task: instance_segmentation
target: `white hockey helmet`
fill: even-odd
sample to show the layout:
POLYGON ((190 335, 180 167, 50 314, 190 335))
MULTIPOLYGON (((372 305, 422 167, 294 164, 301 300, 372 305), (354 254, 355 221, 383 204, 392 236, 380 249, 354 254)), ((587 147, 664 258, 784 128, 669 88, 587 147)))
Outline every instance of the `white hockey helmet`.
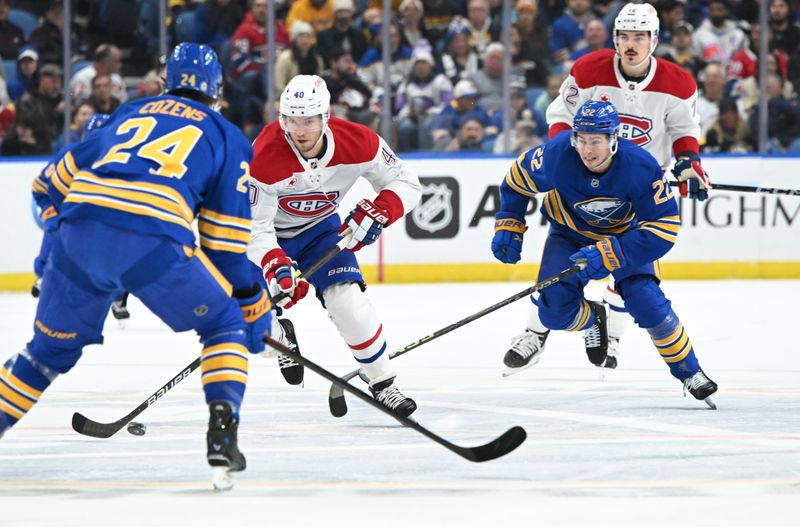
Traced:
POLYGON ((322 78, 316 75, 297 75, 290 81, 280 97, 280 125, 285 131, 289 131, 286 117, 307 117, 322 116, 321 128, 325 130, 330 114, 330 95, 325 82, 322 78))
POLYGON ((616 48, 617 35, 619 31, 645 31, 650 33, 651 41, 651 54, 655 49, 659 32, 659 19, 657 11, 651 4, 647 3, 636 4, 629 3, 624 6, 615 19, 613 36, 616 48))

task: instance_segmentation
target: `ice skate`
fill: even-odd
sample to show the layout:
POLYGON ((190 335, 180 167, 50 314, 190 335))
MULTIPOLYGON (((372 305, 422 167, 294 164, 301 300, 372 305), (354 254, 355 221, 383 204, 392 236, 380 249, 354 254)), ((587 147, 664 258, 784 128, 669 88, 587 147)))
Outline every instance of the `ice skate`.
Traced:
POLYGON ((113 302, 111 306, 112 315, 118 322, 119 327, 124 329, 125 325, 125 321, 130 318, 130 314, 127 308, 127 301, 129 293, 127 291, 120 299, 113 302))
POLYGON ((595 319, 591 327, 585 330, 584 337, 586 353, 589 359, 595 366, 602 367, 606 362, 608 355, 609 340, 607 330, 607 317, 605 308, 600 302, 589 302, 595 314, 595 319))
POLYGON ((503 377, 507 377, 524 370, 538 363, 540 356, 543 352, 544 344, 549 334, 549 330, 541 334, 529 329, 512 340, 511 348, 506 353, 503 360, 504 366, 503 377))
POLYGON ((397 414, 403 417, 408 417, 418 408, 414 400, 402 394, 394 383, 394 377, 370 386, 370 390, 377 401, 397 414))
POLYGON ((246 460, 243 454, 239 451, 237 435, 238 429, 238 422, 233 416, 230 404, 223 401, 215 401, 210 404, 209 408, 210 412, 209 427, 207 434, 207 461, 213 468, 212 484, 216 491, 230 490, 233 486, 233 478, 231 473, 246 470, 246 460))
MULTIPOLYGON (((294 361, 292 358, 282 354, 278 354, 278 361, 281 373, 288 384, 293 385, 303 385, 304 375, 304 367, 300 364, 294 361)), ((281 317, 278 321, 284 334, 277 339, 289 348, 295 353, 300 354, 299 346, 297 342, 296 336, 292 322, 288 319, 281 317)))
POLYGON ((687 391, 698 400, 702 400, 712 409, 717 410, 716 405, 710 396, 717 391, 718 385, 707 377, 700 368, 696 373, 683 381, 684 389, 684 397, 687 391))
POLYGON ((602 365, 598 367, 600 378, 600 380, 604 380, 610 371, 616 369, 618 364, 619 348, 619 339, 609 335, 608 340, 607 358, 602 365))

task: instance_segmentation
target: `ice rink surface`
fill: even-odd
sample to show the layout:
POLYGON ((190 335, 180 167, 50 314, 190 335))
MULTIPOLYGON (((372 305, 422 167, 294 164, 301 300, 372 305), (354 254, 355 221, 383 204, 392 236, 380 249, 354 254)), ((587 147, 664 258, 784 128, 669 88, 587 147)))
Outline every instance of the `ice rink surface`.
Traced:
MULTIPOLYGON (((676 281, 663 284, 691 338, 704 371, 720 385, 716 412, 683 393, 643 331, 633 326, 623 339, 620 367, 602 379, 586 359, 580 334, 554 333, 538 366, 503 380, 500 362, 511 338, 523 330, 525 299, 397 358, 398 386, 420 404, 414 418, 448 440, 467 447, 485 443, 515 424, 527 429, 528 441, 506 457, 483 464, 470 463, 348 395, 350 412, 340 420, 330 416, 326 403, 329 383, 308 371, 302 390, 284 383, 274 358, 252 358, 239 438, 249 464, 230 493, 212 493, 204 443, 207 415, 197 371, 137 419, 149 428, 142 438, 122 431, 108 440, 79 436, 69 426, 75 410, 101 422, 121 418, 197 356, 200 349, 194 334, 174 335, 134 299, 130 305, 132 317, 123 331, 111 317, 106 324, 104 347, 90 346, 74 370, 56 381, 26 418, 0 441, 0 526, 292 525, 446 526, 531 525, 551 526, 800 525, 800 352, 797 311, 800 281, 676 281)), ((464 284, 371 286, 368 292, 382 319, 390 349, 397 349, 530 286, 521 282, 464 284)), ((354 369, 355 363, 316 300, 308 298, 290 311, 304 355, 340 375, 354 369)), ((0 294, 0 333, 3 337, 2 362, 30 338, 35 301, 26 294, 0 294)), ((602 284, 596 283, 588 296, 598 298, 602 284)))

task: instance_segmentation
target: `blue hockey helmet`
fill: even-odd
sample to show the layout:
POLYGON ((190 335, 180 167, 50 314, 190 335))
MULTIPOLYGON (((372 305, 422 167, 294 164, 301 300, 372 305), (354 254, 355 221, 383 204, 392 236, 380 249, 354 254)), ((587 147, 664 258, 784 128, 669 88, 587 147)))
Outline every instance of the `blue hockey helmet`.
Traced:
POLYGON ((572 128, 574 132, 598 133, 602 134, 617 135, 620 125, 620 120, 619 115, 616 109, 611 103, 602 101, 586 101, 579 109, 573 120, 572 128))
POLYGON ((83 133, 82 138, 85 139, 93 132, 105 125, 105 124, 110 118, 110 114, 100 113, 95 113, 88 119, 83 128, 83 133))
POLYGON ((618 144, 617 139, 620 126, 620 120, 619 115, 616 109, 611 103, 603 101, 596 101, 590 100, 583 104, 579 109, 573 120, 571 143, 573 147, 577 147, 577 135, 580 133, 586 133, 605 134, 609 135, 609 141, 612 156, 616 153, 618 144))
POLYGON ((217 100, 222 83, 222 68, 215 52, 208 45, 193 43, 179 43, 173 50, 166 63, 166 91, 170 92, 174 90, 187 90, 196 91, 215 101, 217 100))

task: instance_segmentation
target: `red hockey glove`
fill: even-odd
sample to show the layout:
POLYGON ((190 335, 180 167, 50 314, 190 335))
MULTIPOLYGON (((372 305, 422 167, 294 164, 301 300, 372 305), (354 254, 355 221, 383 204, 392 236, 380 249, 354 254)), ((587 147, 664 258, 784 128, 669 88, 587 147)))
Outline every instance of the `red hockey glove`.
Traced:
POLYGON ((290 308, 307 294, 309 289, 308 281, 297 275, 295 263, 279 247, 269 251, 262 260, 262 266, 269 289, 270 297, 274 299, 280 294, 282 298, 272 301, 275 305, 285 308, 290 308))

